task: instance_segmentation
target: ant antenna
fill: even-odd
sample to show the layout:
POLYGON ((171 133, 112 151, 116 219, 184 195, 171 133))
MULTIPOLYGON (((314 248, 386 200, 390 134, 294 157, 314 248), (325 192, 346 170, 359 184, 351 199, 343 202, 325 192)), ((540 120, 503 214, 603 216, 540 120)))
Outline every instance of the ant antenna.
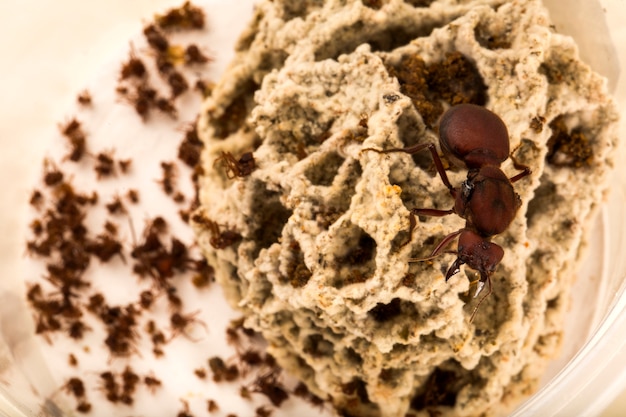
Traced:
POLYGON ((449 250, 445 251, 440 251, 439 253, 433 254, 429 256, 421 258, 409 258, 408 261, 409 263, 413 262, 417 262, 428 261, 434 259, 443 254, 456 254, 456 252, 449 250))
POLYGON ((410 258, 407 262, 417 262, 431 260, 437 257, 442 254, 454 254, 457 252, 449 251, 442 250, 451 243, 458 235, 462 233, 466 229, 461 229, 451 233, 444 237, 441 242, 437 245, 428 257, 422 258, 410 258))
POLYGON ((533 173, 530 167, 521 163, 514 157, 514 153, 521 147, 521 143, 510 153, 509 158, 512 160, 514 168, 521 172, 519 173, 509 179, 512 184, 519 180, 533 173))

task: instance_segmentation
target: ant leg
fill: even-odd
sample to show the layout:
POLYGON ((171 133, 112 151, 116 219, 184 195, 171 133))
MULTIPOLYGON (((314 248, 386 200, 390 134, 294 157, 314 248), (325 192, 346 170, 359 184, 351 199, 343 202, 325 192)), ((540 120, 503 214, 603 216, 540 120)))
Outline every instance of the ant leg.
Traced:
POLYGON ((411 241, 413 231, 416 225, 415 215, 411 211, 410 213, 409 220, 410 222, 407 241, 403 243, 400 247, 401 248, 402 248, 409 244, 411 241))
POLYGON ((513 183, 531 174, 532 172, 531 168, 529 166, 519 163, 513 155, 512 152, 510 156, 510 157, 513 162, 514 167, 519 171, 522 171, 509 179, 510 182, 513 183))
POLYGON ((436 256, 440 254, 444 248, 452 242, 456 237, 462 233, 465 229, 461 229, 457 231, 452 233, 451 233, 442 239, 442 241, 437 245, 433 251, 432 250, 431 256, 436 256))
MULTIPOLYGON (((412 234, 416 224, 415 216, 418 215, 434 216, 439 217, 454 213, 453 209, 448 210, 428 209, 412 209, 410 212, 409 222, 410 221, 409 229, 408 234, 409 232, 409 239, 405 243, 400 246, 403 247, 410 243, 412 234)), ((459 230, 454 236, 460 232, 459 230)))
POLYGON ((412 209, 410 213, 410 225, 408 233, 409 233, 409 239, 405 243, 400 246, 403 247, 410 243, 412 234, 416 224, 415 216, 418 215, 436 216, 438 217, 447 215, 453 213, 453 209, 448 210, 426 209, 412 209))
POLYGON ((418 215, 422 215, 436 217, 440 217, 455 213, 454 212, 454 209, 444 210, 435 209, 421 208, 411 209, 411 213, 413 216, 418 215))
MULTIPOLYGON (((446 251, 444 252, 445 247, 446 247, 464 230, 461 229, 446 236, 435 248, 428 257, 422 258, 410 258, 408 262, 414 262, 425 261, 433 259, 443 253, 449 253, 453 254, 457 252, 446 251)), ((458 271, 458 267, 460 264, 455 268, 452 266, 448 272, 452 271, 456 269, 456 271, 446 276, 446 281, 453 275, 458 271)))
POLYGON ((370 150, 380 153, 402 152, 410 154, 414 154, 424 149, 424 148, 428 148, 431 154, 436 167, 437 171, 441 178, 445 186, 454 194, 455 190, 451 184, 448 178, 444 167, 441 159, 438 154, 435 146, 431 143, 421 143, 405 148, 395 148, 384 150, 380 150, 372 148, 366 148, 361 151, 370 150))

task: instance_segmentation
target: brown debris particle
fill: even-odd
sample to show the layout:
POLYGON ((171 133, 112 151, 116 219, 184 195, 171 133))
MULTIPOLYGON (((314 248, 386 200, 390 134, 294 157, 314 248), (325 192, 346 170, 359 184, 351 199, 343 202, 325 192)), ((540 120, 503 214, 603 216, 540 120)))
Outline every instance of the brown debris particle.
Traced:
POLYGON ((70 146, 70 152, 67 157, 70 160, 74 162, 78 162, 86 152, 86 135, 82 129, 82 124, 75 118, 74 118, 67 123, 59 127, 63 136, 67 138, 70 146))
POLYGON ((88 90, 84 90, 78 94, 77 97, 77 101, 80 105, 85 106, 90 106, 92 103, 92 98, 90 93, 88 90))
POLYGON ((155 16, 155 22, 162 30, 178 30, 203 29, 205 25, 205 18, 204 11, 187 0, 180 8, 172 8, 162 15, 155 16))
POLYGON ((185 132, 185 136, 178 149, 178 158, 191 168, 195 167, 199 163, 201 151, 203 147, 203 143, 199 138, 196 125, 194 122, 191 127, 185 132))
POLYGON ((589 138, 582 130, 578 128, 568 129, 563 117, 559 116, 552 121, 549 126, 553 133, 547 142, 549 150, 546 156, 548 163, 557 166, 568 166, 578 168, 591 165, 593 158, 593 148, 589 138))
POLYGON ((134 51, 131 46, 130 56, 127 61, 123 63, 120 72, 119 80, 125 80, 131 78, 144 78, 147 74, 147 70, 145 65, 141 59, 137 57, 134 51))

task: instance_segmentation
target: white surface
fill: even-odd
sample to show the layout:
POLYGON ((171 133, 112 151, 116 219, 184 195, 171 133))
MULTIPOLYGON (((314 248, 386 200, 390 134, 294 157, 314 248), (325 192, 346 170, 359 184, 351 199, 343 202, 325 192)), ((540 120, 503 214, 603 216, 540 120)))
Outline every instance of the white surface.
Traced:
MULTIPOLYGON (((104 64, 119 56, 119 50, 141 29, 141 22, 149 19, 153 13, 183 2, 168 0, 101 0, 88 2, 76 0, 1 0, 0 5, 0 54, 3 63, 0 67, 0 159, 0 188, 5 194, 0 201, 0 262, 0 277, 15 276, 19 271, 15 260, 23 255, 23 235, 25 227, 26 214, 14 208, 23 206, 36 179, 40 162, 50 139, 50 128, 68 116, 67 109, 73 104, 77 92, 83 89, 104 64)), ((620 25, 626 13, 626 2, 622 0, 604 0, 603 4, 607 11, 607 21, 615 30, 616 39, 626 39, 626 26, 620 25)), ((622 395, 616 408, 607 410, 604 416, 624 415, 618 410, 626 410, 626 395, 622 395)), ((619 97, 626 97, 626 86, 622 77, 621 83, 616 86, 619 97)), ((622 68, 626 68, 626 55, 622 48, 617 57, 622 68)), ((625 378, 618 366, 613 374, 607 373, 606 378, 625 378)), ((624 364, 626 352, 622 349, 614 363, 624 364)), ((605 402, 611 400, 612 391, 608 390, 605 402)), ((592 375, 579 375, 578 378, 586 378, 592 375)), ((606 380, 604 386, 611 385, 606 380)))

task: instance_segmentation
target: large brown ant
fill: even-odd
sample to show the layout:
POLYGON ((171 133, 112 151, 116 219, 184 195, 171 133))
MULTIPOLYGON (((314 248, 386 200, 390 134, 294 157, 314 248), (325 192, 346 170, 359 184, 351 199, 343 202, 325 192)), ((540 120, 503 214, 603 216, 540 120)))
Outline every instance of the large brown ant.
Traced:
POLYGON ((500 166, 510 155, 510 145, 507 127, 499 116, 483 107, 471 104, 459 104, 448 109, 443 115, 439 124, 439 137, 441 149, 446 157, 454 164, 464 166, 468 169, 467 179, 458 187, 453 187, 448 178, 442 162, 433 143, 422 143, 409 147, 384 150, 368 149, 381 153, 402 152, 414 154, 426 148, 430 151, 439 175, 455 201, 454 205, 449 211, 429 208, 415 208, 411 210, 409 235, 415 226, 415 215, 443 216, 455 213, 466 220, 465 227, 446 236, 435 248, 428 259, 443 253, 444 248, 458 237, 457 258, 446 273, 446 281, 458 272, 461 265, 465 264, 479 272, 480 277, 474 297, 478 296, 487 282, 489 288, 488 293, 481 299, 471 316, 471 321, 480 304, 492 291, 491 276, 505 254, 503 248, 490 241, 492 237, 505 231, 513 220, 521 204, 520 197, 515 191, 512 184, 530 174, 530 168, 520 164, 511 156, 515 168, 522 172, 509 178, 501 171, 500 166))

